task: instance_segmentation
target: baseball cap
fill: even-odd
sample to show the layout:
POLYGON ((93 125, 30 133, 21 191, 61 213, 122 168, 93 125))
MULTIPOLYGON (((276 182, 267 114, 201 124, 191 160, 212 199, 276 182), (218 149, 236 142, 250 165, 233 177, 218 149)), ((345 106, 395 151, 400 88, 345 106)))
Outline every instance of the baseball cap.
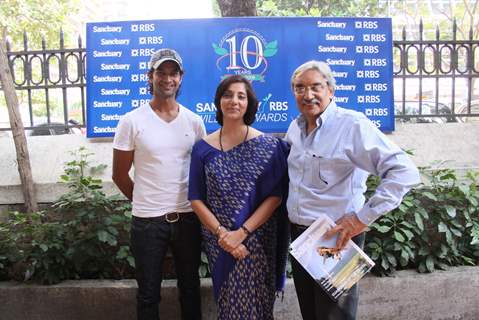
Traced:
POLYGON ((149 69, 153 68, 154 69, 158 68, 163 62, 168 61, 172 61, 178 64, 179 68, 183 73, 183 69, 182 60, 180 56, 175 50, 167 48, 163 48, 153 53, 151 57, 148 65, 149 69))

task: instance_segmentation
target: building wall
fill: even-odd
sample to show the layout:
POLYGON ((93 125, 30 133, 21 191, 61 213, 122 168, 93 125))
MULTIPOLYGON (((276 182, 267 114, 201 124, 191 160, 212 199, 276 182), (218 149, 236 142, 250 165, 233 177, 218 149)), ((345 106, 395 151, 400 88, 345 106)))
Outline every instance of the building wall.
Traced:
MULTIPOLYGON (((397 130, 387 136, 405 150, 411 150, 414 154, 413 159, 417 166, 440 165, 458 170, 461 172, 468 169, 479 169, 479 123, 414 124, 397 124, 397 130)), ((77 150, 80 146, 84 146, 95 155, 90 158, 93 165, 104 164, 109 165, 101 176, 104 182, 105 191, 109 194, 120 193, 111 181, 112 139, 88 139, 79 135, 63 135, 61 136, 46 136, 28 137, 28 144, 32 166, 33 176, 35 182, 38 201, 42 203, 47 203, 55 200, 67 189, 59 182, 65 162, 74 159, 70 152, 77 150)), ((12 137, 3 135, 0 139, 0 205, 24 203, 16 163, 16 155, 12 137)))

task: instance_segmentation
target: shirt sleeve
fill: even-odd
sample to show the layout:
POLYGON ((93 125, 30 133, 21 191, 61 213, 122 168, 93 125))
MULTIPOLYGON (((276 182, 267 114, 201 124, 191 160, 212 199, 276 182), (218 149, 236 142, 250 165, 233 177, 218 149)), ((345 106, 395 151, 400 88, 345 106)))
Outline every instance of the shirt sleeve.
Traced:
POLYGON ((356 166, 370 173, 380 177, 381 181, 376 189, 374 194, 357 214, 358 219, 365 224, 369 225, 381 216, 399 206, 405 194, 414 186, 420 183, 420 175, 415 165, 405 152, 393 143, 381 132, 368 119, 364 118, 356 122, 350 132, 350 138, 352 141, 351 148, 346 151, 348 157, 356 166))
POLYGON ((201 154, 201 151, 197 142, 193 147, 192 151, 189 177, 188 200, 199 200, 206 201, 206 180, 204 166, 204 160, 201 154))
POLYGON ((124 116, 119 122, 116 130, 113 142, 113 148, 118 150, 125 151, 131 151, 135 149, 134 142, 134 132, 132 123, 130 119, 124 116))

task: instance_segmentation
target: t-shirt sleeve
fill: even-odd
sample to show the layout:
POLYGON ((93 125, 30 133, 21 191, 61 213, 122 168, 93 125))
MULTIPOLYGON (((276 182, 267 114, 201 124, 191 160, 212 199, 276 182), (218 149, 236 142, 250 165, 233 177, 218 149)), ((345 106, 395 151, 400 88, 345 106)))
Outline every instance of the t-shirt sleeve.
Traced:
POLYGON ((206 201, 206 182, 204 166, 204 161, 199 143, 196 143, 193 147, 192 151, 190 168, 189 177, 189 181, 188 198, 191 202, 191 200, 199 200, 206 201))
POLYGON ((115 134, 113 142, 113 148, 118 150, 125 151, 131 151, 135 149, 134 140, 134 134, 133 125, 130 119, 124 116, 119 122, 115 134))
POLYGON ((206 136, 206 131, 205 126, 203 121, 199 116, 198 119, 196 123, 196 141, 198 141, 202 139, 206 136))

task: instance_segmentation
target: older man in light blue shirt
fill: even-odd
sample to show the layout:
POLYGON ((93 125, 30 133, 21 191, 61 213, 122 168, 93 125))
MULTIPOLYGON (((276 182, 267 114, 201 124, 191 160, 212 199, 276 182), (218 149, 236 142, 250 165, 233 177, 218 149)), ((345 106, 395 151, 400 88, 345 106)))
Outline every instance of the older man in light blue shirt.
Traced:
MULTIPOLYGON (((287 205, 292 228, 292 239, 297 237, 323 213, 336 221, 337 226, 329 231, 328 237, 338 233, 337 247, 341 250, 351 238, 361 246, 364 242, 364 231, 368 225, 387 212, 397 207, 410 188, 420 182, 419 174, 414 164, 402 150, 390 141, 362 113, 338 107, 333 100, 335 85, 335 81, 330 68, 325 62, 309 61, 297 68, 293 74, 291 82, 300 116, 291 123, 285 138, 292 147, 288 160, 290 184, 287 205), (381 182, 373 196, 365 204, 366 181, 369 173, 381 177, 381 182)), ((297 262, 293 261, 293 276, 303 319, 355 319, 358 300, 357 287, 353 288, 336 303, 331 300, 297 262)))

